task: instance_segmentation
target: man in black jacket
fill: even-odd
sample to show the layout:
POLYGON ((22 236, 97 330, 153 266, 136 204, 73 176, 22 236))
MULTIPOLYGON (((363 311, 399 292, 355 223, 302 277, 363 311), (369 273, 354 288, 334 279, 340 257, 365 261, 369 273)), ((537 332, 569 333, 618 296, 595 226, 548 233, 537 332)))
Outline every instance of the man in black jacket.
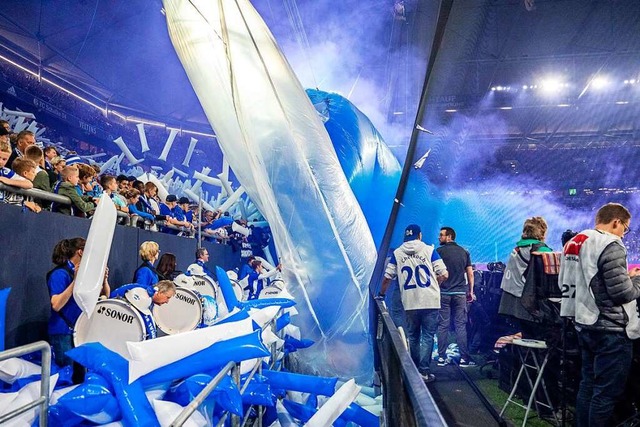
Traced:
POLYGON ((638 269, 627 272, 626 250, 621 239, 629 231, 631 215, 623 205, 610 203, 600 208, 595 217, 595 229, 585 230, 574 237, 564 246, 559 278, 559 284, 563 293, 561 314, 567 316, 574 316, 582 353, 582 376, 577 398, 576 413, 578 427, 609 425, 614 407, 624 390, 632 359, 633 348, 631 339, 640 338, 640 322, 636 301, 640 296, 640 278, 638 269))

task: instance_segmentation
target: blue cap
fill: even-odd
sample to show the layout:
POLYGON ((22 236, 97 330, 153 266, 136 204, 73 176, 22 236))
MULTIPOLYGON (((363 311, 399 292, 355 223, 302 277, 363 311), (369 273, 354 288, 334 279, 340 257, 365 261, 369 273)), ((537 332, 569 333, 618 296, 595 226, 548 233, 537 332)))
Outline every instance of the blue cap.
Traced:
POLYGON ((421 230, 419 226, 415 224, 408 225, 405 230, 404 239, 405 242, 418 239, 421 232, 421 230))

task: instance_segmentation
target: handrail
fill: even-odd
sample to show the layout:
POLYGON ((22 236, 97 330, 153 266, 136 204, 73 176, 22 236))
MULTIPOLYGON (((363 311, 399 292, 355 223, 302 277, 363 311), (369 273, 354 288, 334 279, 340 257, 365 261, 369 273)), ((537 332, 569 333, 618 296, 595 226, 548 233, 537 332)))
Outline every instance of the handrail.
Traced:
POLYGON ((391 395, 395 398, 402 399, 405 393, 408 397, 412 408, 406 407, 409 402, 397 404, 387 401, 384 408, 387 425, 400 425, 401 420, 394 411, 404 411, 412 417, 412 425, 436 427, 440 426, 446 427, 447 425, 412 359, 401 335, 394 323, 383 301, 375 300, 375 306, 378 318, 376 336, 377 346, 381 356, 385 354, 383 350, 383 340, 390 340, 392 355, 399 363, 389 357, 380 357, 379 366, 375 367, 386 389, 385 396, 391 395), (402 390, 390 390, 394 387, 402 387, 402 390))
POLYGON ((228 373, 230 371, 236 367, 235 362, 229 361, 218 373, 203 389, 183 410, 175 420, 171 423, 170 427, 181 427, 196 410, 199 405, 203 402, 228 373))
MULTIPOLYGON (((24 189, 15 187, 0 183, 0 191, 5 191, 42 200, 68 205, 72 204, 71 200, 68 197, 38 189, 24 189)), ((117 216, 119 221, 125 220, 125 225, 136 226, 139 221, 144 221, 144 219, 136 215, 129 216, 131 215, 121 211, 117 211, 117 216)), ((153 221, 157 225, 191 235, 193 230, 189 228, 167 224, 163 221, 153 221)))
POLYGON ((68 197, 64 196, 54 193, 38 189, 24 189, 0 183, 0 191, 7 191, 13 193, 38 199, 67 205, 71 205, 71 201, 68 197))
POLYGON ((40 405, 39 427, 47 427, 48 423, 49 392, 50 388, 51 358, 51 349, 48 343, 43 340, 33 343, 7 350, 0 352, 0 361, 28 354, 37 351, 42 351, 41 366, 40 397, 29 403, 8 413, 0 415, 0 425, 9 420, 14 418, 35 407, 40 405))
MULTIPOLYGON (((183 410, 170 426, 173 427, 181 427, 186 421, 213 390, 225 375, 231 370, 233 379, 241 395, 247 388, 250 382, 257 372, 262 374, 262 360, 257 360, 256 364, 252 369, 245 379, 243 384, 240 383, 240 365, 232 361, 228 363, 221 370, 194 399, 183 410)), ((244 427, 248 421, 251 413, 251 408, 256 405, 252 405, 245 413, 242 419, 226 410, 219 420, 217 426, 222 426, 226 425, 226 419, 231 414, 231 427, 244 427)), ((272 361, 276 360, 278 352, 276 343, 272 343, 270 347, 270 357, 272 361)), ((257 405, 257 427, 262 427, 262 417, 263 413, 261 405, 257 405)), ((274 319, 269 322, 268 326, 274 334, 281 338, 282 330, 279 334, 276 330, 276 321, 274 319)), ((284 311, 281 307, 276 317, 284 311)), ((274 364, 272 363, 269 368, 273 368, 274 364)))

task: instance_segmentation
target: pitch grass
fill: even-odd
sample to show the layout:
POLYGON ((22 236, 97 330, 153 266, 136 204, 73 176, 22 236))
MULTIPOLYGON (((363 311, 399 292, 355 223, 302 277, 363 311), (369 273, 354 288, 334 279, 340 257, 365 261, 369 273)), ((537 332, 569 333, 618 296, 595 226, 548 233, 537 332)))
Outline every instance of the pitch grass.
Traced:
MULTIPOLYGON (((508 393, 506 393, 499 388, 497 380, 493 379, 479 378, 474 380, 477 385, 485 396, 493 405, 497 412, 499 413, 508 397, 508 393)), ((511 403, 505 411, 504 417, 507 422, 517 426, 521 426, 524 419, 525 409, 511 403)), ((529 419, 526 426, 537 427, 549 427, 549 423, 538 418, 534 408, 529 412, 529 419)), ((516 398, 519 403, 526 405, 526 403, 516 398)))

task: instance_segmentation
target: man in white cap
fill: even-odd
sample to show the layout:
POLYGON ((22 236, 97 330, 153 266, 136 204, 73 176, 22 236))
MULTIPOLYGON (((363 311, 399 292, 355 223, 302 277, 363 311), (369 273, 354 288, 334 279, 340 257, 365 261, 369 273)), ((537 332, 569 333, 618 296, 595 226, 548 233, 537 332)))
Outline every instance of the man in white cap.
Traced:
POLYGON ((427 245, 421 241, 422 237, 421 229, 418 225, 412 224, 405 229, 404 238, 404 243, 393 252, 386 268, 379 296, 383 297, 391 281, 397 278, 401 294, 402 303, 406 313, 408 334, 411 357, 417 367, 425 382, 431 382, 435 380, 435 376, 430 372, 430 366, 434 337, 438 324, 438 314, 440 307, 440 291, 439 284, 448 278, 448 273, 445 265, 433 245, 427 245), (426 347, 421 351, 421 338, 424 334, 426 347))
POLYGON ((156 338, 157 334, 155 324, 152 317, 152 310, 154 305, 162 305, 167 303, 176 294, 176 285, 171 281, 167 280, 163 280, 152 286, 146 286, 135 283, 121 286, 110 293, 110 298, 124 298, 140 312, 145 323, 148 334, 148 339, 156 338))

